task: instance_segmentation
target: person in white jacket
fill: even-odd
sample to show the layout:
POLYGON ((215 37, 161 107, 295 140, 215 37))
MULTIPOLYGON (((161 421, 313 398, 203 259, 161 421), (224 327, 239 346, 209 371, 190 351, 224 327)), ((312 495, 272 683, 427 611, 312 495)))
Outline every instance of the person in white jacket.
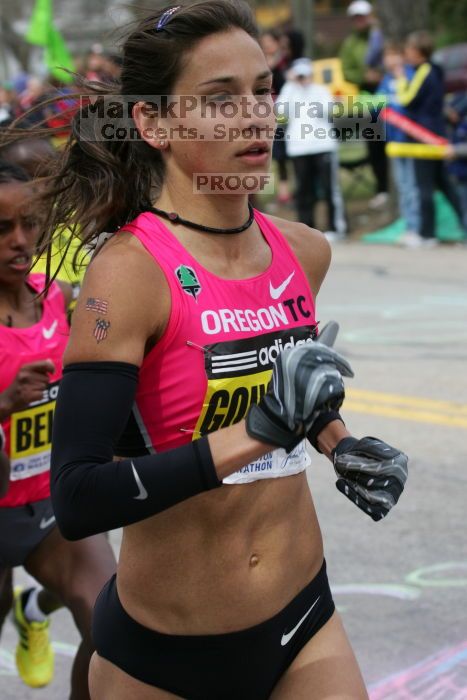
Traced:
POLYGON ((286 151, 294 166, 296 181, 296 189, 295 196, 298 219, 309 226, 315 227, 314 214, 315 203, 321 198, 326 202, 328 221, 325 227, 326 235, 329 240, 335 240, 344 237, 347 229, 342 197, 338 179, 338 144, 332 129, 332 95, 325 86, 313 82, 313 68, 311 60, 304 58, 294 61, 288 74, 288 78, 279 95, 276 105, 277 114, 287 118, 286 141, 286 151))

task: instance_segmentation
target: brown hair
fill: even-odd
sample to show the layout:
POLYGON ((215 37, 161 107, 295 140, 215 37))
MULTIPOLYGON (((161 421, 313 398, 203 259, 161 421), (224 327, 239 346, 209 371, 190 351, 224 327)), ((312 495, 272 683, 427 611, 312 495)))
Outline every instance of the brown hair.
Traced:
POLYGON ((279 42, 281 38, 282 34, 278 29, 274 28, 268 28, 270 29, 266 29, 261 32, 261 38, 266 36, 270 36, 271 37, 277 42, 279 42))
POLYGON ((415 49, 427 60, 429 60, 434 50, 434 44, 432 36, 429 31, 423 30, 415 31, 408 35, 406 42, 406 45, 415 49))
POLYGON ((151 205, 155 189, 160 188, 165 174, 161 154, 142 140, 114 140, 96 141, 86 137, 89 132, 89 115, 107 95, 136 96, 169 95, 184 66, 184 56, 203 38, 215 33, 237 28, 243 30, 258 41, 258 30, 250 7, 242 0, 203 0, 183 5, 170 15, 162 30, 157 31, 158 22, 171 6, 165 6, 139 22, 124 41, 121 79, 119 84, 105 85, 80 81, 78 87, 85 87, 87 94, 97 96, 97 103, 82 105, 72 120, 72 134, 62 153, 53 175, 45 179, 39 197, 46 210, 44 234, 41 239, 41 253, 47 252, 47 272, 50 268, 52 240, 67 229, 71 230, 66 249, 62 251, 62 263, 74 236, 79 236, 80 243, 74 260, 84 246, 93 247, 99 234, 104 231, 115 231, 151 205))
POLYGON ((393 39, 388 39, 384 41, 383 49, 386 52, 402 54, 404 48, 403 43, 397 40, 393 39))

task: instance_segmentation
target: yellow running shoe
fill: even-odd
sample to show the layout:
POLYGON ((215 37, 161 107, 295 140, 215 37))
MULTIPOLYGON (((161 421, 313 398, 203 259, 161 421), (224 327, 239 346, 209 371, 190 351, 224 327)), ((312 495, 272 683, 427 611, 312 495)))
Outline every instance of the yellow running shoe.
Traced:
POLYGON ((49 634, 49 620, 42 622, 28 622, 24 614, 21 595, 22 589, 15 586, 14 595, 14 604, 12 612, 13 622, 19 634, 19 640, 16 650, 16 665, 19 674, 24 683, 31 687, 36 688, 48 685, 54 677, 54 652, 50 643, 49 634))

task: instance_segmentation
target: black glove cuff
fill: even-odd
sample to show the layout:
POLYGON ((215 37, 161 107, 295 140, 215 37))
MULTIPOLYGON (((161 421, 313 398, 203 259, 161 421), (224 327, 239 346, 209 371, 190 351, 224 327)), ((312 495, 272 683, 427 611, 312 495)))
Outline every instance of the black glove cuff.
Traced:
POLYGON ((317 417, 307 434, 307 438, 316 451, 322 453, 318 446, 317 439, 322 430, 330 423, 336 420, 338 420, 345 424, 339 412, 335 410, 331 410, 322 413, 317 417))
POLYGON ((349 436, 342 439, 331 452, 331 455, 334 461, 335 458, 344 453, 350 448, 354 447, 359 441, 358 439, 354 437, 349 436))
POLYGON ((256 404, 252 404, 248 412, 246 419, 246 429, 249 436, 262 442, 284 448, 289 453, 303 438, 303 436, 296 436, 291 431, 286 428, 281 428, 276 420, 270 415, 268 410, 263 404, 261 408, 256 404))

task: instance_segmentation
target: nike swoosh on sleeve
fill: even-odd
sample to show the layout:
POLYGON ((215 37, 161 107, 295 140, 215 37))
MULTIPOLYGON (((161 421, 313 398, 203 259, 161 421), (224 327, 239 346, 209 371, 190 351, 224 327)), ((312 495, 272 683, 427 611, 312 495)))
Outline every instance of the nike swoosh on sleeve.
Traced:
POLYGON ((286 289, 293 277, 296 271, 292 271, 292 272, 283 283, 276 288, 273 286, 271 280, 269 284, 269 289, 272 299, 277 300, 283 293, 286 289))
POLYGON ((139 492, 138 495, 133 497, 134 499, 139 500, 144 500, 148 498, 148 493, 141 481, 132 460, 131 464, 134 477, 138 487, 139 492))
POLYGON ((42 529, 45 529, 53 523, 55 522, 55 516, 51 516, 49 519, 43 518, 42 519, 39 526, 41 530, 42 529))

